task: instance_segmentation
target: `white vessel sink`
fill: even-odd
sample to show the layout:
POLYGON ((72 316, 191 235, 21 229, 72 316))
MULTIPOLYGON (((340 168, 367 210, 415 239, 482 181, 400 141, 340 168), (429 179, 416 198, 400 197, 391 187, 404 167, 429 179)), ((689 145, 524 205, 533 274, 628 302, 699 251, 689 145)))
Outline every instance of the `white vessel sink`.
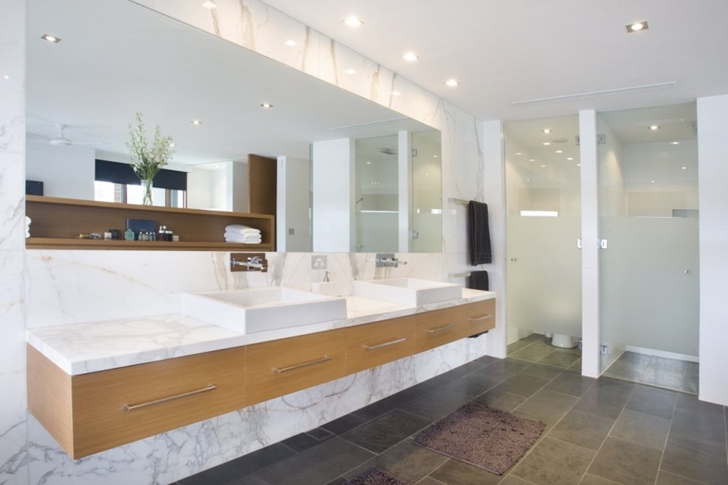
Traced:
POLYGON ((462 287, 456 284, 409 278, 395 278, 389 279, 358 281, 353 281, 352 294, 357 296, 414 306, 422 305, 458 299, 462 298, 462 287))
POLYGON ((342 298, 334 298, 291 288, 279 287, 182 294, 182 314, 242 333, 252 333, 347 318, 346 300, 342 298))

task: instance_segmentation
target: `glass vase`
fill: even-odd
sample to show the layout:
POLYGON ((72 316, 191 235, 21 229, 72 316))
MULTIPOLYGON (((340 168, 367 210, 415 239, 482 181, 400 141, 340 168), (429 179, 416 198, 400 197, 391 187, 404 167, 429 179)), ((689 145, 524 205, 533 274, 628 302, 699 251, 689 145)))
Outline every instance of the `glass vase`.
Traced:
POLYGON ((141 179, 141 183, 143 191, 143 198, 142 205, 153 205, 152 197, 153 179, 141 179))

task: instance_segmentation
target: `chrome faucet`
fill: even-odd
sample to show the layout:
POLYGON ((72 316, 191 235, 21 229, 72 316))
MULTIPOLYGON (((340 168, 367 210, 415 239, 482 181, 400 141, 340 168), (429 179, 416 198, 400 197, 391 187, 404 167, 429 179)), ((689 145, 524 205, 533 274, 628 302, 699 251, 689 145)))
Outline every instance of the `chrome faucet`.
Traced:
POLYGON ((398 260, 393 253, 380 253, 375 256, 375 268, 388 267, 392 267, 397 268, 401 264, 406 266, 407 262, 398 260))
POLYGON ((256 254, 250 255, 243 253, 232 253, 230 261, 230 268, 231 272, 238 271, 254 271, 267 272, 267 261, 264 256, 264 254, 256 254), (246 260, 241 259, 246 257, 246 260))

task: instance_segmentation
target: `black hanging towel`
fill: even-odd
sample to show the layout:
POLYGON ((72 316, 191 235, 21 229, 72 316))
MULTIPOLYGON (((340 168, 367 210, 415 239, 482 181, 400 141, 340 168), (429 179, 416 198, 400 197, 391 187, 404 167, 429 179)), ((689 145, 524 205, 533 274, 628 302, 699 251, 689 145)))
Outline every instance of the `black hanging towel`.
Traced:
POLYGON ((487 204, 475 201, 470 201, 468 207, 468 227, 471 265, 487 264, 492 263, 492 253, 489 229, 488 208, 487 204))
POLYGON ((489 279, 488 272, 483 270, 484 271, 471 271, 468 283, 468 288, 473 289, 485 291, 489 291, 489 279))

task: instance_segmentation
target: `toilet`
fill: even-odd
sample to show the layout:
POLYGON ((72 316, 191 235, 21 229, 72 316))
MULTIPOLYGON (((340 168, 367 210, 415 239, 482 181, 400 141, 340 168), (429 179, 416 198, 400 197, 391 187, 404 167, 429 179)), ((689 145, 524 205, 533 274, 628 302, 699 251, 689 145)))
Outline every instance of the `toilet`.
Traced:
POLYGON ((576 344, 573 338, 569 336, 560 334, 553 334, 552 336, 551 345, 557 347, 561 348, 570 349, 576 347, 576 344))

